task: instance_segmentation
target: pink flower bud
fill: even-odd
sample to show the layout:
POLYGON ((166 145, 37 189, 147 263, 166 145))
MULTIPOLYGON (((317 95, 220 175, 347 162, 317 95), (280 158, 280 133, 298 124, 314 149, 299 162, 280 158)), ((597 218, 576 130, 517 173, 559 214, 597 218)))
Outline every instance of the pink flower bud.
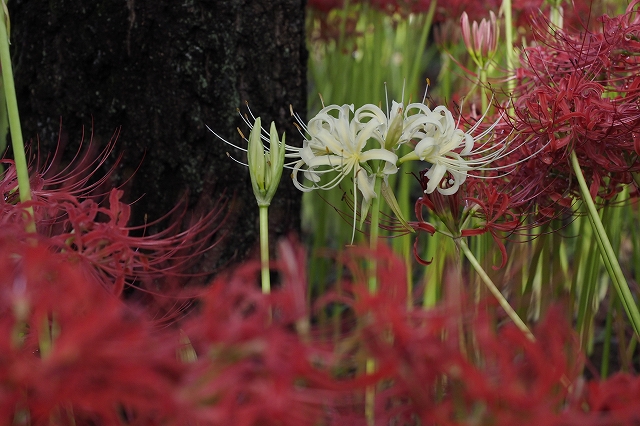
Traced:
POLYGON ((499 35, 499 27, 497 24, 497 19, 495 13, 491 11, 489 20, 483 19, 479 23, 475 20, 471 25, 466 11, 461 16, 460 23, 463 40, 468 51, 475 63, 481 68, 485 68, 491 60, 496 52, 499 35))

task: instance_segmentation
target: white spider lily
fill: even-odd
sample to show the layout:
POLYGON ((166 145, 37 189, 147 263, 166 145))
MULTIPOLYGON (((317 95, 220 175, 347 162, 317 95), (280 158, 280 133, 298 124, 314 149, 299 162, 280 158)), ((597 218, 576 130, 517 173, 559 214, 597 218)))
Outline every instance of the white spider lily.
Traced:
POLYGON ((431 164, 426 176, 430 179, 425 193, 431 193, 436 189, 444 195, 451 195, 457 192, 459 188, 465 181, 469 172, 482 169, 487 169, 489 164, 502 156, 507 146, 505 139, 493 145, 485 143, 476 148, 476 143, 491 133, 499 121, 495 122, 478 135, 474 135, 484 116, 466 132, 459 128, 450 111, 445 106, 438 106, 432 111, 427 107, 423 105, 420 114, 424 116, 421 122, 422 128, 413 134, 417 142, 414 150, 400 159, 400 164, 406 161, 417 160, 425 161, 431 164), (439 184, 447 173, 451 176, 446 187, 442 189, 439 184))
POLYGON ((367 148, 367 142, 374 137, 381 124, 378 117, 371 115, 367 121, 359 120, 357 114, 350 118, 354 110, 354 105, 331 105, 322 109, 306 126, 299 119, 298 121, 306 135, 300 154, 300 160, 294 165, 293 176, 294 185, 302 191, 307 192, 316 189, 328 190, 337 187, 346 176, 353 176, 355 186, 367 201, 376 196, 373 187, 375 175, 380 172, 386 176, 397 172, 396 163, 398 159, 396 154, 384 148, 367 148), (303 184, 298 178, 300 171, 310 181, 310 185, 303 184), (383 170, 373 169, 383 163, 383 170), (337 112, 337 118, 330 113, 337 112), (371 162, 380 162, 377 166, 371 162), (326 176, 331 176, 327 179, 322 179, 326 176))
POLYGON ((371 136, 379 142, 381 146, 390 151, 394 151, 401 145, 410 141, 421 128, 424 123, 424 116, 420 114, 423 104, 411 104, 405 109, 402 103, 393 101, 391 109, 387 115, 379 107, 372 104, 367 104, 358 109, 354 115, 354 120, 359 123, 365 123, 376 120, 379 124, 376 128, 371 136), (414 109, 418 109, 418 113, 412 113, 414 109))
POLYGON ((329 190, 339 185, 345 177, 352 176, 354 197, 354 221, 352 242, 355 234, 356 209, 358 192, 362 193, 361 214, 361 223, 366 215, 373 199, 378 197, 375 188, 376 177, 380 177, 386 180, 388 176, 397 172, 397 155, 386 147, 385 141, 388 119, 379 108, 372 105, 365 105, 354 112, 354 105, 332 105, 324 107, 306 126, 299 116, 295 116, 305 139, 300 153, 300 159, 293 167, 292 177, 295 186, 302 191, 307 192, 317 189, 329 190), (298 175, 301 171, 310 184, 301 183, 298 175), (379 148, 367 146, 370 141, 380 141, 379 148))

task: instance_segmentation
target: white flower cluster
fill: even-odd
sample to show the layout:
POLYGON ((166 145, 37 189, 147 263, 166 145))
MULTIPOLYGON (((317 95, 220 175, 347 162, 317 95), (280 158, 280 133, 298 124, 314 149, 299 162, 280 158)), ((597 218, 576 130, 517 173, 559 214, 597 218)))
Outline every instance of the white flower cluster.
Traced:
POLYGON ((299 153, 300 158, 293 166, 293 176, 295 186, 303 191, 334 188, 347 176, 352 175, 355 187, 361 192, 365 203, 376 197, 373 187, 376 175, 386 177, 398 171, 398 165, 410 160, 420 160, 430 164, 427 176, 430 180, 426 192, 430 193, 436 190, 446 195, 454 194, 465 181, 469 172, 484 168, 502 154, 506 146, 505 139, 488 145, 489 141, 481 144, 480 139, 488 139, 497 122, 478 135, 473 136, 482 120, 466 132, 459 128, 450 111, 445 106, 439 106, 432 110, 423 103, 413 103, 404 108, 401 103, 393 102, 390 113, 386 114, 378 107, 372 104, 365 105, 354 111, 354 105, 331 105, 324 108, 306 125, 300 118, 296 117, 305 139, 299 153), (399 159, 395 153, 398 147, 411 141, 416 143, 412 152, 399 159), (440 183, 447 173, 452 177, 446 186, 441 188, 440 183), (299 180, 299 172, 311 183, 305 184, 299 180))
MULTIPOLYGON (((499 120, 478 132, 484 116, 480 117, 476 124, 465 132, 460 127, 449 110, 442 105, 432 109, 423 103, 412 103, 406 106, 394 101, 389 112, 385 113, 377 105, 367 104, 355 110, 354 105, 328 105, 307 123, 292 111, 304 140, 302 147, 291 146, 279 141, 274 129, 270 132, 260 128, 260 120, 249 111, 251 118, 244 116, 243 120, 251 129, 251 137, 247 141, 261 161, 249 162, 248 166, 261 175, 260 165, 273 156, 270 150, 277 148, 280 167, 292 169, 293 184, 302 191, 307 192, 317 189, 329 190, 339 185, 345 177, 352 177, 355 209, 358 202, 358 193, 362 194, 361 218, 365 217, 373 199, 382 194, 396 215, 403 221, 392 192, 388 186, 388 177, 398 172, 398 166, 408 161, 423 161, 428 168, 426 175, 429 179, 425 193, 437 191, 447 196, 456 193, 470 172, 489 169, 496 170, 505 166, 489 167, 492 162, 505 155, 509 136, 501 139, 494 136, 493 131, 499 120), (399 147, 410 143, 415 144, 412 151, 400 159, 396 153, 399 147), (381 190, 375 187, 378 177, 381 184, 381 190)), ((248 151, 227 141, 215 133, 224 142, 244 151, 248 151)), ((356 215, 354 210, 354 233, 356 215)))

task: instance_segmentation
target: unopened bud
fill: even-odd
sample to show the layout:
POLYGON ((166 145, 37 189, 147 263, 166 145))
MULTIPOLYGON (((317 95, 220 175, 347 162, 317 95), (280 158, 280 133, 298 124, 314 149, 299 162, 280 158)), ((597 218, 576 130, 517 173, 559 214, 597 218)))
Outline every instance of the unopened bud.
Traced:
POLYGON ((257 117, 250 134, 248 144, 247 156, 253 191, 259 206, 268 206, 273 198, 279 184, 284 164, 285 153, 284 142, 284 134, 282 142, 279 140, 276 128, 274 123, 271 124, 270 133, 270 149, 266 153, 261 137, 261 119, 257 117))
POLYGON ((475 63, 481 68, 485 68, 495 54, 497 50, 499 34, 499 28, 495 13, 491 11, 489 20, 483 19, 479 23, 475 20, 471 25, 467 14, 463 11, 460 21, 463 40, 468 52, 475 63))
POLYGON ((403 131, 404 119, 403 115, 402 106, 397 107, 399 108, 397 114, 390 124, 385 141, 384 148, 390 151, 392 151, 400 139, 403 131))

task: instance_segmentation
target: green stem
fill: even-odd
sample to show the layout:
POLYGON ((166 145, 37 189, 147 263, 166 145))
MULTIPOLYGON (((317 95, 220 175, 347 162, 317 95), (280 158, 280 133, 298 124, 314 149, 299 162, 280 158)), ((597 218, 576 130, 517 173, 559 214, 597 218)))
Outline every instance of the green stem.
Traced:
MULTIPOLYGON (((410 50, 405 52, 406 57, 414 57, 414 61, 411 68, 411 73, 407 76, 409 81, 410 86, 417 83, 421 68, 423 67, 422 58, 425 52, 425 48, 432 25, 437 5, 437 1, 431 1, 425 20, 419 40, 416 47, 419 54, 415 57, 415 51, 410 50)), ((409 93, 413 93, 413 90, 409 89, 409 93)))
MULTIPOLYGON (((579 282, 579 289, 578 310, 576 320, 576 328, 580 336, 580 342, 582 350, 586 353, 588 353, 594 329, 593 325, 595 312, 594 300, 598 298, 597 286, 601 267, 597 260, 598 259, 599 249, 592 244, 588 244, 587 255, 585 259, 582 279, 579 282)), ((585 234, 581 234, 582 238, 588 238, 585 234)))
MULTIPOLYGON (((369 249, 373 252, 377 250, 379 234, 380 203, 381 196, 381 187, 383 176, 377 176, 375 182, 374 191, 377 196, 373 199, 371 213, 369 249)), ((378 285, 377 280, 377 263, 374 257, 369 260, 369 291, 372 295, 377 292, 378 285)))
MULTIPOLYGON (((8 138, 9 128, 8 116, 7 111, 7 106, 6 102, 0 102, 0 155, 2 155, 6 152, 8 138)), ((4 88, 4 86, 0 80, 0 99, 6 99, 4 88)), ((4 166, 0 164, 0 174, 4 170, 4 166)))
POLYGON ((583 201, 586 206, 589 219, 593 229, 603 262, 608 272, 615 289, 636 334, 640 337, 640 313, 632 295, 617 258, 607 235, 584 177, 575 151, 572 151, 570 157, 572 167, 578 181, 583 201))
MULTIPOLYGON (((371 385, 366 388, 365 395, 365 416, 368 426, 375 426, 375 394, 376 392, 375 385, 371 385)), ((366 360, 365 369, 365 373, 368 375, 374 374, 376 367, 375 363, 375 359, 368 357, 366 360)))
POLYGON ((609 370, 610 354, 612 334, 612 326, 614 306, 615 305, 614 301, 618 300, 613 297, 609 298, 609 305, 607 311, 607 315, 605 323, 604 342, 603 341, 602 359, 600 371, 600 376, 602 380, 606 379, 608 375, 609 370))
MULTIPOLYGON (((9 121, 9 125, 17 177, 20 200, 23 203, 31 200, 31 196, 28 167, 25 152, 18 110, 17 100, 13 75, 7 30, 5 20, 4 0, 0 11, 0 61, 9 121)), ((34 219, 32 206, 25 208, 30 217, 27 220, 26 228, 27 232, 35 233, 36 229, 34 219)))
MULTIPOLYGON (((505 53, 507 73, 510 77, 515 67, 513 55, 514 52, 513 47, 514 43, 513 38, 512 5, 511 0, 503 0, 501 8, 503 13, 505 25, 505 41, 506 49, 505 53)), ((507 84, 509 94, 512 95, 515 89, 516 83, 515 79, 509 78, 507 84)))
POLYGON ((422 303, 422 308, 427 309, 435 306, 442 293, 443 282, 443 278, 446 260, 453 254, 452 243, 452 239, 439 232, 429 238, 424 259, 432 260, 431 265, 424 269, 425 273, 423 279, 425 286, 422 303))
MULTIPOLYGON (((370 248, 373 253, 377 250, 379 232, 380 200, 382 197, 381 190, 382 180, 383 178, 379 173, 375 181, 374 192, 377 195, 372 204, 370 230, 370 248)), ((371 426, 375 425, 375 395, 376 391, 375 386, 368 386, 365 391, 365 416, 367 420, 367 425, 371 426)), ((374 294, 378 291, 377 272, 377 262, 373 254, 369 261, 369 284, 368 289, 370 294, 374 294)), ((367 375, 373 374, 376 369, 375 359, 368 357, 366 361, 365 370, 367 375)))
POLYGON ((532 333, 508 302, 487 274, 475 257, 469 248, 464 238, 457 238, 455 241, 458 246, 467 258, 480 277, 494 297, 496 298, 501 306, 516 325, 530 340, 534 341, 535 339, 532 333))
POLYGON ((479 70, 479 75, 481 90, 481 97, 482 113, 486 112, 488 108, 488 101, 491 94, 487 84, 488 82, 488 74, 487 70, 488 64, 484 64, 486 65, 479 70))
POLYGON ((269 256, 268 220, 268 206, 259 206, 259 215, 260 237, 260 246, 261 268, 261 274, 262 292, 266 294, 270 293, 270 279, 269 256))
POLYGON ((558 29, 563 29, 563 13, 561 3, 561 1, 557 1, 556 4, 551 3, 550 16, 550 22, 558 29))

